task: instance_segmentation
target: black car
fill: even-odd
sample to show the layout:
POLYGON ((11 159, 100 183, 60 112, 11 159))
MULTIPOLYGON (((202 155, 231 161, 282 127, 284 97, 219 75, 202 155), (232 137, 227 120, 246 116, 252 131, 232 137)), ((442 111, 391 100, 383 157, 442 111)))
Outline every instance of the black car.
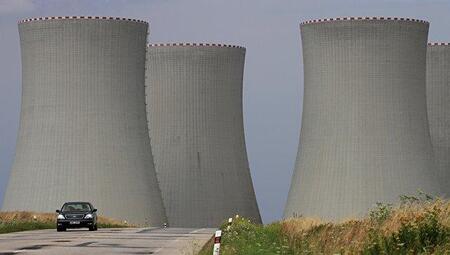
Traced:
POLYGON ((67 202, 62 206, 61 210, 56 210, 57 214, 57 231, 64 231, 68 228, 89 228, 90 231, 97 231, 97 210, 90 203, 86 202, 67 202))

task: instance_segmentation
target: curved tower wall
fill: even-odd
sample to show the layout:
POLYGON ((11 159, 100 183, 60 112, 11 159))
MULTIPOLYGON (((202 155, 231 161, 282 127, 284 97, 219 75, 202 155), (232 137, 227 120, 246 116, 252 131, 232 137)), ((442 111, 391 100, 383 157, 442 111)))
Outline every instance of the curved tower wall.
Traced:
POLYGON ((296 163, 284 216, 289 217, 297 215, 316 216, 331 220, 337 220, 348 217, 362 216, 377 202, 396 202, 401 194, 417 194, 418 189, 433 194, 439 194, 433 159, 433 152, 428 127, 425 93, 425 69, 427 36, 429 23, 417 20, 386 18, 340 18, 342 19, 316 20, 301 24, 304 68, 304 103, 299 149, 296 163))
POLYGON ((428 45, 427 52, 427 95, 428 115, 431 137, 433 145, 436 163, 440 179, 443 183, 443 192, 448 198, 450 195, 450 99, 450 44, 446 43, 433 43, 428 45))
POLYGON ((147 69, 146 78, 147 106, 150 134, 157 173, 170 226, 181 227, 217 227, 223 220, 236 214, 261 222, 248 164, 244 136, 242 105, 242 89, 245 49, 237 46, 197 44, 158 44, 147 47, 147 69))
POLYGON ((145 77, 145 58, 148 24, 137 20, 99 17, 56 17, 25 20, 19 24, 22 59, 22 99, 20 127, 15 158, 2 210, 22 210, 44 212, 54 211, 67 201, 91 201, 98 209, 100 214, 137 224, 148 224, 160 227, 166 219, 152 158, 146 118, 144 81, 145 77))

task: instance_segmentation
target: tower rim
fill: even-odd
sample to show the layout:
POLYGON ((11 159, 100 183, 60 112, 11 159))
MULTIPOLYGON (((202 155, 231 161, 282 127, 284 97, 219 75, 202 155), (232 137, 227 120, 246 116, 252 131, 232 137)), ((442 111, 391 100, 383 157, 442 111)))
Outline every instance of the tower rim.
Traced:
POLYGON ((125 21, 134 22, 138 23, 149 24, 149 22, 142 20, 130 18, 121 17, 103 16, 48 16, 44 17, 39 17, 29 18, 23 19, 18 21, 18 24, 34 22, 54 20, 108 20, 125 21))
POLYGON ((350 21, 400 21, 411 22, 429 24, 429 22, 425 20, 411 18, 403 17, 391 17, 371 16, 350 16, 346 17, 325 18, 306 20, 301 22, 300 25, 314 24, 331 22, 350 21))
POLYGON ((450 46, 450 42, 430 42, 426 45, 431 46, 450 46))
POLYGON ((147 48, 154 47, 181 47, 213 47, 232 48, 236 48, 245 50, 246 48, 243 46, 229 44, 217 43, 199 43, 181 42, 178 42, 174 43, 151 43, 147 44, 147 48))

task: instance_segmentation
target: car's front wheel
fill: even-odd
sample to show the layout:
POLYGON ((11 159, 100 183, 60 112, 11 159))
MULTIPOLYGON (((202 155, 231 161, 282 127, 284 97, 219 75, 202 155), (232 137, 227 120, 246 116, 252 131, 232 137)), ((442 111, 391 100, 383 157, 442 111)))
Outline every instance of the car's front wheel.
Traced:
POLYGON ((96 231, 97 229, 97 225, 93 225, 95 226, 89 227, 89 231, 96 231))
POLYGON ((57 227, 57 232, 67 231, 66 230, 66 228, 61 227, 57 227))

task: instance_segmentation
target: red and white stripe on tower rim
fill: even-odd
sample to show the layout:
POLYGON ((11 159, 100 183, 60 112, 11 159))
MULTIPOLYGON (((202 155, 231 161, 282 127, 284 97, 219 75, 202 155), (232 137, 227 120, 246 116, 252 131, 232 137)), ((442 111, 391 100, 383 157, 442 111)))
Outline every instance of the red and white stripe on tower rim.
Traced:
POLYGON ((369 21, 373 20, 382 21, 400 21, 417 22, 422 23, 429 24, 429 22, 424 20, 410 18, 392 17, 373 17, 367 16, 365 17, 344 17, 328 18, 318 19, 308 20, 300 23, 300 25, 312 24, 317 23, 333 22, 340 21, 369 21))
POLYGON ((185 47, 218 47, 235 48, 244 49, 245 51, 245 47, 236 45, 225 44, 217 43, 151 43, 146 46, 148 47, 174 47, 178 46, 185 47))
POLYGON ((50 16, 48 17, 39 17, 24 19, 18 21, 19 24, 23 23, 39 21, 60 20, 112 20, 125 21, 141 23, 148 24, 148 22, 146 21, 136 19, 119 17, 101 16, 50 16))
POLYGON ((450 46, 450 42, 431 42, 427 44, 429 45, 427 46, 450 46))

